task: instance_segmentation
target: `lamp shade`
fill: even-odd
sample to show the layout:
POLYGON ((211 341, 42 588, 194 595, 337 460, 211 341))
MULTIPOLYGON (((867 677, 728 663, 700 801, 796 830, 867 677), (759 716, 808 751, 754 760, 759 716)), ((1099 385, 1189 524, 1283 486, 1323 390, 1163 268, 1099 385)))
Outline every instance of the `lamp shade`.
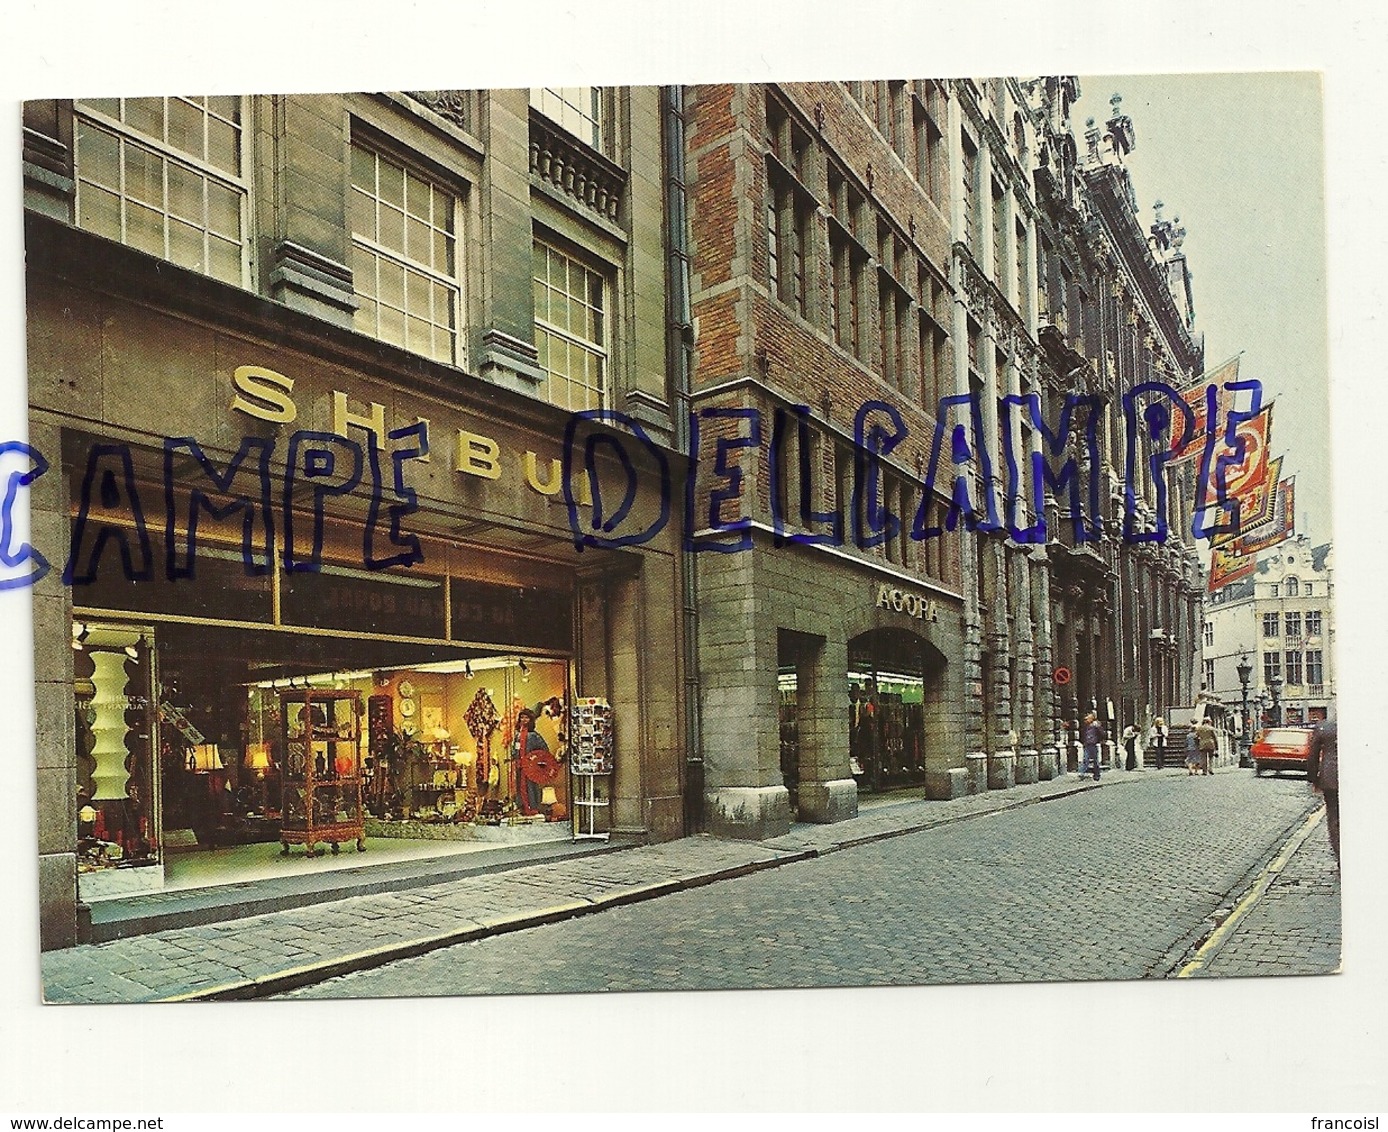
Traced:
POLYGON ((272 765, 270 757, 269 744, 258 740, 247 745, 244 761, 244 766, 251 770, 260 771, 268 770, 272 765))
POLYGON ((541 804, 545 806, 553 806, 557 801, 556 789, 552 786, 547 786, 542 789, 541 804))
POLYGON ((195 772, 207 772, 223 769, 223 764, 217 743, 206 743, 193 746, 189 758, 189 765, 195 772))
POLYGON ((90 805, 84 805, 78 812, 79 821, 85 824, 90 824, 95 821, 97 814, 95 808, 90 805))

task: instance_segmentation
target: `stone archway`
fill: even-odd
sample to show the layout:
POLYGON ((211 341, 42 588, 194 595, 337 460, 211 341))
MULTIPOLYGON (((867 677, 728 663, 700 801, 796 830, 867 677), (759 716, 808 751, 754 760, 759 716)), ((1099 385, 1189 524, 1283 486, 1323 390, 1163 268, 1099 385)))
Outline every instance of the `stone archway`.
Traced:
POLYGON ((848 641, 847 676, 849 699, 848 728, 850 767, 861 792, 875 792, 925 784, 928 771, 949 761, 945 672, 948 659, 932 644, 908 629, 892 627, 869 630, 848 641))

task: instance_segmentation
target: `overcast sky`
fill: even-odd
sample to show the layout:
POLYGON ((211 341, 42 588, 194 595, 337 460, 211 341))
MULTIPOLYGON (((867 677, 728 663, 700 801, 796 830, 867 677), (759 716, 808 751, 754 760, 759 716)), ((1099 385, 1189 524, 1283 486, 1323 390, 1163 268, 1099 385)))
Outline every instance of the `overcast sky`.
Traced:
POLYGON ((1184 246, 1192 274, 1197 329, 1204 332, 1207 368, 1242 351, 1240 376, 1264 382, 1265 399, 1276 396, 1270 455, 1284 454, 1282 476, 1296 475, 1297 529, 1321 543, 1331 538, 1328 408, 1323 136, 1320 76, 1313 73, 1247 74, 1081 77, 1081 99, 1071 118, 1082 149, 1085 118, 1093 116, 1102 129, 1114 92, 1123 95, 1122 110, 1133 120, 1138 145, 1128 159, 1145 229, 1151 226, 1153 202, 1163 200, 1165 218, 1179 217, 1188 234, 1184 246))

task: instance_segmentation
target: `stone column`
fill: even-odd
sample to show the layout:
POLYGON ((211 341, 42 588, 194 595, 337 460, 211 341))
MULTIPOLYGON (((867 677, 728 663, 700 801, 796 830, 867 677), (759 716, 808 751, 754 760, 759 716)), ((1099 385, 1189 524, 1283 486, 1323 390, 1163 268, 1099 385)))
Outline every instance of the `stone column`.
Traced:
POLYGON ((1011 587, 1017 679, 1017 701, 1013 706, 1014 731, 1017 735, 1018 749, 1016 780, 1018 784, 1034 783, 1039 777, 1039 759, 1035 730, 1035 711, 1037 674, 1034 662, 1032 571, 1028 553, 1021 547, 1008 550, 1012 579, 1011 587))
POLYGON ((1055 739, 1060 732, 1057 699, 1053 675, 1055 669, 1051 620, 1051 581, 1049 560, 1044 547, 1036 547, 1028 554, 1033 582, 1032 590, 1033 618, 1035 625, 1035 667, 1037 679, 1037 694, 1034 701, 1036 742, 1039 748, 1038 776, 1044 780, 1054 779, 1060 768, 1060 752, 1055 739))
POLYGON ((988 605, 987 630, 990 658, 990 672, 984 675, 991 683, 991 717, 985 721, 988 731, 988 788, 1005 789, 1015 785, 1016 748, 1012 728, 1011 645, 1008 629, 1008 581, 1004 542, 999 538, 993 538, 985 546, 985 568, 990 572, 991 584, 988 605))
POLYGON ((88 919, 78 902, 76 859, 77 836, 75 703, 71 622, 71 590, 60 580, 69 537, 67 478, 61 468, 61 430, 55 425, 30 419, 29 444, 52 459, 50 470, 30 486, 31 542, 49 560, 52 570, 32 587, 36 736, 40 943, 43 950, 74 946, 85 932, 88 919))
POLYGON ((534 342, 534 299, 531 272, 516 267, 528 261, 524 253, 534 246, 529 165, 529 97, 527 88, 485 91, 478 99, 489 148, 474 212, 481 236, 472 244, 481 258, 481 287, 480 304, 469 304, 480 313, 480 341, 472 344, 479 374, 498 384, 536 396, 545 375, 539 367, 534 342))
POLYGON ((847 671, 847 643, 840 637, 820 641, 817 648, 804 647, 797 657, 797 729, 799 748, 798 816, 800 821, 828 823, 854 817, 858 811, 857 785, 848 764, 848 698, 844 676, 847 671))
POLYGON ((754 562, 761 549, 734 555, 704 555, 699 563, 701 600, 699 642, 705 769, 705 829, 716 836, 758 840, 786 833, 790 825, 789 793, 783 783, 780 766, 777 679, 778 649, 776 627, 766 614, 757 609, 754 562))

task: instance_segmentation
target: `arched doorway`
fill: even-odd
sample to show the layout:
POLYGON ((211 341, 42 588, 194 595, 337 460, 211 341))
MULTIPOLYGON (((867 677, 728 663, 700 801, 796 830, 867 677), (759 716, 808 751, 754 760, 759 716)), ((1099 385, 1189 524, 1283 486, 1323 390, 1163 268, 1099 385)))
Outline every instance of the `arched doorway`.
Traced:
POLYGON ((847 678, 849 698, 848 729, 850 768, 861 792, 876 792, 925 783, 928 752, 944 744, 942 706, 944 654, 908 629, 886 628, 866 632, 849 641, 847 678))

